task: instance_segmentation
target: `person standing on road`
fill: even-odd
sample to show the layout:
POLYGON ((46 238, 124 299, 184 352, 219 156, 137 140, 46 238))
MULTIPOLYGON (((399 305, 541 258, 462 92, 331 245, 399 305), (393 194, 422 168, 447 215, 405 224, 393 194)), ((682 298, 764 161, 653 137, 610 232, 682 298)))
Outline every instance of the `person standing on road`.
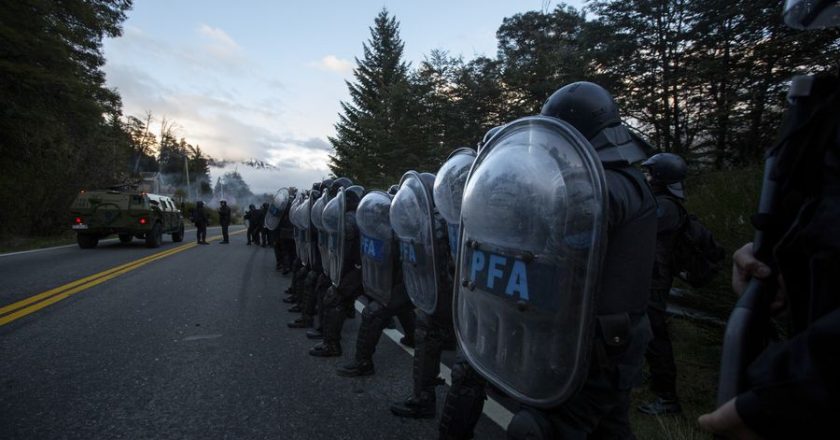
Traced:
POLYGON ((231 211, 227 204, 225 200, 220 200, 220 206, 218 210, 220 225, 221 226, 223 239, 219 244, 229 244, 229 239, 228 228, 230 224, 231 218, 231 211))
POLYGON ((204 204, 202 201, 198 201, 192 215, 192 221, 197 229, 197 244, 209 244, 206 240, 206 231, 208 223, 208 216, 204 208, 204 204))

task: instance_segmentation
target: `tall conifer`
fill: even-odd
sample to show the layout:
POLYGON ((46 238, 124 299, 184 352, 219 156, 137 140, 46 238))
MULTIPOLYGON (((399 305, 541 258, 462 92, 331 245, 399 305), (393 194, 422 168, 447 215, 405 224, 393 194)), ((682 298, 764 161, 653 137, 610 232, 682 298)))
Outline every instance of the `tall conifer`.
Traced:
POLYGON ((399 24, 384 8, 375 19, 374 26, 370 28, 371 37, 363 46, 363 59, 356 58, 355 81, 347 83, 351 98, 350 102, 342 102, 342 113, 336 126, 336 136, 328 138, 335 150, 329 165, 332 172, 337 176, 346 176, 367 187, 383 187, 395 182, 405 170, 421 163, 424 156, 424 148, 417 135, 417 121, 411 114, 415 99, 411 96, 408 75, 409 65, 402 60, 404 45, 399 35, 399 24))

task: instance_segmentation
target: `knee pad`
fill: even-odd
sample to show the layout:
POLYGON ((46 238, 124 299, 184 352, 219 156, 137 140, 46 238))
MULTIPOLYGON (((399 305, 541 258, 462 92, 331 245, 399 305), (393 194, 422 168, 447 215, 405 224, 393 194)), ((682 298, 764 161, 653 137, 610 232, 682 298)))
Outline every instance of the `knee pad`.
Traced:
POLYGON ((524 408, 517 412, 514 416, 507 428, 507 440, 548 440, 556 438, 556 433, 550 421, 546 415, 540 411, 530 408, 524 408))
POLYGON ((377 301, 372 300, 363 308, 362 315, 363 319, 372 319, 384 314, 387 313, 387 309, 386 309, 377 301))

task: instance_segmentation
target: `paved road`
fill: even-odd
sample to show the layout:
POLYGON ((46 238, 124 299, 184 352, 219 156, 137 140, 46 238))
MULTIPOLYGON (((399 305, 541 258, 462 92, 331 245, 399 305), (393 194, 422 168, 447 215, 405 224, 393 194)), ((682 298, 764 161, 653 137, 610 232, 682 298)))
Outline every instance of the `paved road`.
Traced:
MULTIPOLYGON (((353 380, 335 375, 335 366, 351 358, 360 315, 344 327, 344 359, 316 359, 305 353, 312 344, 300 330, 287 329, 285 323, 294 318, 280 300, 290 280, 274 270, 273 250, 246 245, 240 228, 229 246, 218 244, 219 228, 210 228, 211 246, 196 246, 190 241, 195 236, 188 231, 185 243, 165 242, 160 249, 146 249, 138 239, 131 245, 103 241, 97 249, 83 250, 71 246, 11 255, 0 255, 0 431, 1 439, 104 438, 243 438, 302 439, 431 439, 437 437, 437 420, 404 420, 389 414, 389 403, 410 393, 411 355, 387 337, 381 340, 375 356, 377 375, 353 380), (20 301, 79 280, 83 282, 47 293, 24 305, 20 301)), ((500 426, 483 415, 475 435, 479 439, 504 439, 500 426)), ((438 404, 441 408, 446 388, 438 388, 438 404)))

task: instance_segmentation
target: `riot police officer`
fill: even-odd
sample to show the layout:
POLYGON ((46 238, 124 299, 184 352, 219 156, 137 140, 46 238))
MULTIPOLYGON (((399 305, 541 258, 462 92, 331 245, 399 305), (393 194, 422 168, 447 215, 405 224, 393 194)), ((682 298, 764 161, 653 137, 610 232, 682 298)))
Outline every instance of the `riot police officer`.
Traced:
POLYGON ((399 189, 390 208, 391 224, 399 240, 403 277, 408 295, 418 310, 415 337, 415 351, 413 369, 413 394, 404 401, 392 404, 390 409, 395 415, 414 418, 434 418, 436 410, 435 387, 443 383, 439 376, 441 352, 452 338, 451 290, 452 280, 450 271, 451 261, 446 226, 434 205, 433 190, 435 178, 433 174, 410 171, 403 175, 399 189))
POLYGON ((321 301, 323 341, 309 350, 310 355, 321 357, 333 357, 342 355, 341 340, 341 332, 345 319, 354 306, 355 300, 362 292, 361 260, 358 229, 355 217, 357 207, 365 192, 361 186, 355 185, 347 178, 338 178, 333 184, 331 192, 335 194, 323 210, 322 222, 327 232, 328 249, 326 267, 331 283, 321 301))
MULTIPOLYGON (((260 233, 264 238, 270 234, 275 236, 279 234, 281 228, 288 230, 291 226, 289 220, 289 212, 290 200, 294 195, 290 192, 288 188, 282 188, 277 191, 272 199, 271 204, 267 203, 263 204, 263 217, 262 230, 266 233, 260 233)), ((276 263, 280 267, 280 256, 275 251, 276 263)), ((263 238, 263 244, 267 243, 269 239, 263 238)))
POLYGON ((356 211, 356 218, 360 234, 362 277, 365 295, 369 300, 362 312, 362 321, 358 331, 355 357, 353 361, 338 368, 337 373, 342 376, 353 377, 374 374, 373 355, 382 332, 395 315, 399 318, 406 333, 405 341, 413 344, 414 330, 414 308, 406 292, 399 259, 398 246, 390 221, 389 213, 392 199, 398 187, 393 186, 389 193, 374 190, 363 197, 356 211))
POLYGON ((292 224, 293 244, 295 256, 292 262, 291 270, 292 274, 290 285, 285 292, 291 295, 282 300, 287 303, 295 303, 288 311, 296 313, 303 311, 300 302, 303 282, 310 267, 310 262, 309 255, 306 248, 305 237, 306 232, 309 226, 309 217, 311 213, 311 206, 310 201, 311 191, 300 191, 293 201, 290 208, 290 220, 292 224))
POLYGON ((539 116, 521 118, 504 126, 481 150, 467 180, 462 203, 459 252, 456 267, 455 324, 459 345, 473 368, 494 385, 523 404, 507 429, 509 438, 584 438, 591 435, 612 438, 633 438, 628 417, 631 388, 640 371, 651 329, 645 314, 655 249, 656 227, 655 200, 642 174, 631 165, 646 158, 643 148, 622 123, 612 96, 603 88, 587 81, 564 85, 547 100, 539 116))
POLYGON ((221 244, 229 244, 229 235, 228 230, 231 220, 231 209, 227 206, 227 202, 224 200, 220 200, 220 206, 218 209, 219 220, 222 231, 222 241, 218 242, 221 244))
POLYGON ((673 255, 679 231, 685 220, 685 209, 682 204, 684 197, 683 181, 687 171, 687 165, 681 157, 672 153, 658 153, 642 163, 657 202, 657 235, 655 260, 649 301, 647 312, 653 335, 646 352, 646 358, 650 371, 650 389, 658 397, 653 401, 642 405, 638 408, 641 412, 652 415, 681 413, 681 406, 678 400, 676 390, 676 365, 672 346, 667 327, 666 301, 672 285, 674 273, 673 255))
POLYGON ((254 233, 256 226, 256 217, 257 219, 256 209, 254 204, 250 204, 244 216, 244 219, 247 223, 247 229, 246 233, 247 239, 246 245, 250 245, 254 240, 254 233))
MULTIPOLYGON (((323 322, 320 304, 326 290, 330 285, 330 279, 326 272, 324 262, 328 261, 328 244, 327 233, 322 222, 323 211, 331 196, 329 191, 333 185, 333 179, 326 179, 318 185, 317 191, 314 187, 310 194, 310 209, 308 233, 305 238, 308 248, 306 252, 311 256, 309 269, 303 277, 302 289, 299 293, 301 300, 302 316, 287 324, 291 328, 308 328, 313 326, 315 314, 319 314, 318 327, 307 332, 307 337, 319 340, 322 336, 320 328, 323 322)), ((344 182, 345 187, 349 182, 344 182)))

